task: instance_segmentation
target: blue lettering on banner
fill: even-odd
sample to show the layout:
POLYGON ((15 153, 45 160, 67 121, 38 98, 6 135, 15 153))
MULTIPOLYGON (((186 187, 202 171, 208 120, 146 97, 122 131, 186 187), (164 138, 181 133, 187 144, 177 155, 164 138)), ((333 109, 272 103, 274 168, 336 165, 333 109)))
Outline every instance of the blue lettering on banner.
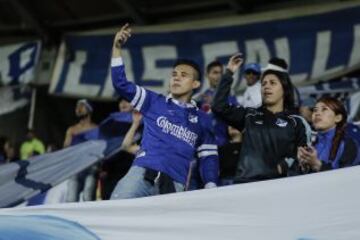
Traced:
POLYGON ((28 83, 33 80, 34 74, 34 70, 37 64, 40 50, 40 42, 30 42, 28 43, 24 43, 6 46, 1 47, 0 51, 7 54, 1 54, 0 57, 1 66, 0 67, 0 85, 13 85, 24 84, 28 83))
MULTIPOLYGON (((360 60, 360 17, 360 7, 354 7, 330 12, 286 19, 240 25, 236 25, 192 30, 187 30, 146 33, 135 33, 125 46, 124 57, 128 78, 138 84, 159 92, 166 93, 168 89, 168 81, 172 64, 179 58, 189 58, 195 60, 204 69, 207 64, 215 59, 220 59, 224 63, 231 54, 238 51, 243 52, 247 62, 258 62, 264 66, 271 56, 284 57, 289 63, 291 76, 295 84, 305 84, 310 80, 326 80, 359 64, 360 60)), ((72 57, 58 55, 58 61, 63 58, 63 64, 59 64, 57 73, 53 77, 50 93, 105 98, 111 98, 114 94, 111 83, 109 68, 112 42, 114 34, 108 35, 70 35, 65 38, 66 54, 72 57)), ((240 75, 236 75, 236 79, 239 86, 240 75)), ((202 90, 206 87, 207 83, 203 81, 202 90)))

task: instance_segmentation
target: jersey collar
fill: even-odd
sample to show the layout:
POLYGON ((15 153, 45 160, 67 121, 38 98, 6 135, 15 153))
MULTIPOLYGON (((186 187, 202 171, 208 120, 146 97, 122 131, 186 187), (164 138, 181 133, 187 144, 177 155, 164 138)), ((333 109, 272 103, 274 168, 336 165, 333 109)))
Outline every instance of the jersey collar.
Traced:
POLYGON ((196 105, 196 103, 192 98, 190 102, 191 103, 183 103, 173 98, 171 94, 169 94, 166 98, 166 100, 167 102, 171 100, 173 102, 177 105, 182 107, 189 108, 194 108, 198 109, 196 105))

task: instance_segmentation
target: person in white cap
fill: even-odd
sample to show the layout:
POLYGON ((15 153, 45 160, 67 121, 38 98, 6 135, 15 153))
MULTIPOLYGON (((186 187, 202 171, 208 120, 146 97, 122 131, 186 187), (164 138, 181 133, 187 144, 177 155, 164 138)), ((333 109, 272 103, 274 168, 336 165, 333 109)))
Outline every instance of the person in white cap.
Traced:
POLYGON ((251 107, 255 108, 260 107, 262 103, 261 92, 261 82, 260 84, 261 69, 260 65, 256 63, 250 63, 245 65, 244 73, 244 77, 246 81, 247 86, 245 91, 243 95, 237 97, 237 100, 241 106, 246 107, 251 107))

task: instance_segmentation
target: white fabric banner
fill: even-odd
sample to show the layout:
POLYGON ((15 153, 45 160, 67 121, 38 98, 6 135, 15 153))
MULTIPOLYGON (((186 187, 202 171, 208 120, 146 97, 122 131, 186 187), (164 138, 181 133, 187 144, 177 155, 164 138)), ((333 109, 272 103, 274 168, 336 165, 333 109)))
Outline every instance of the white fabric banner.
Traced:
POLYGON ((9 86, 1 87, 0 90, 0 115, 1 115, 12 112, 25 106, 29 103, 30 89, 25 86, 27 85, 19 85, 15 86, 9 86))
POLYGON ((344 169, 303 176, 204 190, 136 199, 52 205, 36 207, 5 209, 0 210, 0 239, 44 239, 39 236, 45 232, 48 239, 63 239, 142 240, 146 239, 167 240, 200 240, 238 239, 261 240, 267 239, 286 240, 318 240, 322 239, 331 240, 349 240, 360 239, 360 212, 359 203, 360 195, 357 185, 360 181, 360 166, 344 169), (25 230, 31 229, 19 238, 25 230), (52 224, 58 221, 62 224, 52 224), (67 224, 72 226, 66 228, 67 224))

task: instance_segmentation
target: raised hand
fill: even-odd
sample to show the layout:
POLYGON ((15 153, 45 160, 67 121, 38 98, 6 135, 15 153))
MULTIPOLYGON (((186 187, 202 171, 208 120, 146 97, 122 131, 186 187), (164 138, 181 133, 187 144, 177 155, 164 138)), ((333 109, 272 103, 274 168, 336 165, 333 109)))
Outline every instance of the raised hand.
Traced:
POLYGON ((116 33, 114 41, 114 44, 116 48, 120 48, 121 46, 127 42, 127 41, 131 36, 131 32, 132 30, 128 22, 120 29, 121 30, 116 33))
POLYGON ((235 73, 240 67, 243 63, 244 59, 243 61, 242 55, 241 53, 237 53, 232 56, 231 56, 227 65, 227 69, 228 69, 233 73, 235 73))

